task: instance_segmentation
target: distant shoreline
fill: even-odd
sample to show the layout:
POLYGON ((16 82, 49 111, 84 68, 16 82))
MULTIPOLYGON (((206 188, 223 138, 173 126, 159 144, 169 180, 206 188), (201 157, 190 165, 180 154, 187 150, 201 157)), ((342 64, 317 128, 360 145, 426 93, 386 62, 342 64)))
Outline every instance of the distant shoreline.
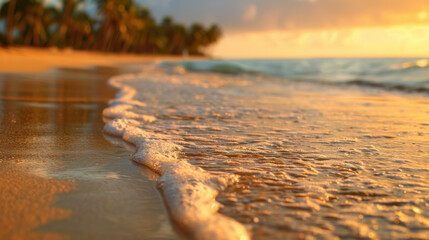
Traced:
POLYGON ((206 59, 206 57, 167 55, 131 54, 112 53, 92 52, 68 49, 48 48, 18 47, 14 47, 12 48, 0 48, 0 73, 22 73, 26 74, 33 73, 42 73, 54 68, 64 67, 71 68, 81 68, 93 66, 114 66, 118 64, 129 63, 139 63, 166 60, 199 59, 206 59))

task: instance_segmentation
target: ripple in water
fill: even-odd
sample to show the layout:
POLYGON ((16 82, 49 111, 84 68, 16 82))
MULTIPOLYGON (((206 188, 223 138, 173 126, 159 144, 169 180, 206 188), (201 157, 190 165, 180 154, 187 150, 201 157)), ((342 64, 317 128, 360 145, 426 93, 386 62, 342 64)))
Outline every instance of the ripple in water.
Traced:
POLYGON ((236 180, 219 189, 216 199, 221 205, 220 212, 244 225, 254 239, 314 238, 319 239, 347 238, 424 239, 429 235, 429 124, 429 100, 421 96, 405 95, 373 90, 292 82, 259 76, 232 76, 198 73, 178 73, 150 69, 137 76, 130 76, 121 79, 121 84, 133 90, 119 96, 129 105, 114 107, 104 113, 106 117, 128 119, 125 125, 136 127, 149 136, 163 136, 178 147, 177 161, 184 161, 202 169, 212 177, 227 178, 233 175, 236 180))

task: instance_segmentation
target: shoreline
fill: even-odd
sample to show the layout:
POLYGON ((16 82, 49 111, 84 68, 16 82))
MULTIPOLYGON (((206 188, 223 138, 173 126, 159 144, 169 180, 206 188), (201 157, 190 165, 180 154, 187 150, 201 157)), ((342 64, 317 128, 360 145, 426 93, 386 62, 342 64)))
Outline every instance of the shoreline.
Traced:
POLYGON ((0 50, 1 62, 8 62, 0 65, 0 112, 2 137, 0 141, 3 156, 0 160, 1 188, 5 190, 0 193, 1 209, 5 209, 0 220, 0 238, 11 239, 25 238, 50 239, 60 239, 67 236, 80 239, 90 237, 100 238, 112 236, 122 237, 151 236, 160 236, 164 239, 176 239, 162 199, 155 186, 155 174, 129 161, 129 152, 121 145, 110 141, 103 136, 101 130, 104 125, 101 112, 109 100, 113 98, 115 90, 106 85, 109 76, 123 73, 118 65, 129 62, 138 63, 150 62, 173 58, 157 56, 110 56, 103 60, 104 53, 98 55, 86 52, 52 53, 45 50, 19 48, 8 51, 5 58, 4 49, 0 50), (85 56, 85 61, 76 61, 85 56), (66 62, 60 61, 64 58, 69 58, 66 62), (122 202, 128 202, 125 207, 122 202))
MULTIPOLYGON (((173 239, 182 233, 187 236, 211 239, 230 234, 234 235, 279 238, 298 238, 302 233, 321 238, 338 236, 344 228, 350 229, 345 236, 368 236, 355 230, 354 226, 371 227, 358 222, 341 207, 343 200, 352 202, 363 214, 369 205, 353 197, 354 190, 369 196, 373 195, 402 197, 384 189, 394 189, 390 177, 386 176, 388 181, 367 187, 361 176, 367 176, 375 182, 383 177, 384 166, 379 158, 397 168, 405 164, 412 171, 419 171, 426 155, 423 150, 427 116, 423 111, 428 103, 426 98, 371 88, 301 82, 262 81, 258 78, 225 75, 173 72, 141 67, 142 73, 126 75, 111 65, 87 69, 59 68, 43 75, 46 83, 59 76, 68 76, 71 83, 76 83, 80 88, 73 94, 79 94, 87 89, 83 84, 94 82, 91 74, 101 74, 104 83, 91 88, 106 87, 107 76, 122 75, 125 85, 111 85, 123 90, 116 94, 117 98, 99 98, 95 95, 64 102, 60 96, 67 88, 60 87, 55 91, 41 87, 41 92, 59 94, 57 98, 49 94, 43 98, 34 98, 30 86, 22 97, 29 97, 17 105, 39 110, 55 108, 62 110, 47 115, 68 120, 65 128, 57 128, 52 135, 65 139, 80 133, 83 138, 76 145, 69 163, 62 158, 55 164, 28 172, 40 176, 79 177, 77 184, 97 183, 84 191, 105 200, 93 199, 91 207, 75 205, 76 190, 57 196, 60 200, 53 205, 69 210, 82 217, 94 208, 101 209, 111 227, 103 227, 115 233, 133 232, 152 237, 143 227, 152 224, 154 217, 144 223, 135 217, 146 215, 153 206, 136 201, 149 194, 134 195, 146 185, 155 190, 158 177, 146 173, 152 181, 148 183, 138 182, 139 175, 129 171, 142 171, 141 163, 162 175, 158 182, 157 203, 163 206, 153 214, 163 211, 171 213, 160 231, 173 227, 176 235, 167 235, 173 239), (119 115, 119 121, 106 124, 100 121, 101 112, 105 113, 108 99, 113 99, 110 111, 112 116, 119 115), (106 157, 120 153, 120 161, 114 157, 105 164, 81 148, 88 147, 96 154, 107 153, 106 157), (349 177, 357 185, 356 189, 351 189, 352 197, 344 196, 349 190, 335 184, 349 177), (321 202, 301 202, 302 197, 324 200, 328 193, 332 195, 332 208, 321 202), (113 136, 122 137, 124 141, 100 137, 100 132, 111 125, 113 136), (331 226, 329 231, 320 232, 306 227, 317 221, 326 226, 331 226), (331 220, 331 208, 342 214, 344 223, 339 224, 331 220), (316 212, 309 221, 299 217, 300 209, 316 212), (138 152, 130 159, 131 152, 127 151, 124 142, 134 144, 138 152), (78 116, 91 119, 92 126, 74 125, 82 120, 78 116), (89 158, 81 162, 85 167, 77 167, 72 163, 84 155, 89 158), (109 148, 115 152, 106 152, 105 139, 118 147, 109 148), (107 210, 120 208, 136 216, 107 210), (229 172, 237 180, 230 189, 229 172), (123 223, 131 221, 119 230, 114 228, 118 222, 123 223), (96 145, 88 145, 88 140, 96 136, 96 145), (287 215, 298 206, 297 217, 287 215), (263 177, 263 182, 254 181, 255 174, 263 177), (243 209, 248 203, 262 207, 243 209), (209 177, 213 168, 220 178, 209 177), (283 169, 285 161, 293 168, 283 169), (197 113, 192 109, 210 109, 197 113), (144 123, 158 117, 160 121, 144 123), (209 174, 195 171, 201 168, 209 174), (65 166, 57 170, 58 163, 65 166), (235 148, 236 144, 247 148, 235 148), (174 161, 177 155, 182 161, 174 161), (140 132, 139 125, 145 125, 140 132), (134 206, 141 207, 141 213, 134 206)), ((76 238, 95 237, 98 231, 109 237, 100 225, 90 225, 100 219, 93 212, 91 220, 74 218, 51 222, 36 229, 49 232, 57 232, 76 238), (72 232, 69 226, 79 226, 79 233, 72 232)), ((409 175, 395 173, 399 183, 415 180, 409 175)), ((398 217, 393 212, 377 213, 387 218, 398 217)), ((372 232, 387 236, 383 229, 372 232)), ((137 65, 121 67, 138 70, 137 65)), ((70 152, 63 148, 55 154, 70 152)), ((105 90, 96 90, 97 94, 106 93, 105 90)), ((44 129, 42 124, 34 129, 44 129)), ((379 204, 378 200, 369 204, 379 204)))
POLYGON ((133 63, 145 63, 168 60, 201 59, 206 59, 207 57, 190 56, 160 55, 149 55, 106 53, 97 52, 79 51, 70 49, 44 48, 16 47, 14 48, 0 48, 0 74, 18 74, 45 73, 54 68, 86 68, 94 66, 109 67, 115 67, 120 64, 133 63))
MULTIPOLYGON (((112 79, 112 85, 124 89, 107 113, 108 117, 117 116, 117 119, 106 125, 105 131, 137 146, 137 150, 132 159, 161 173, 160 190, 163 194, 172 218, 190 235, 216 239, 216 230, 222 229, 223 236, 236 233, 246 236, 229 222, 221 220, 212 222, 216 215, 232 219, 245 228, 251 236, 268 239, 301 238, 304 234, 321 238, 333 238, 341 235, 344 227, 348 229, 345 236, 367 236, 359 231, 361 226, 370 229, 367 225, 361 224, 342 207, 343 200, 353 202, 364 215, 367 204, 354 196, 383 196, 401 197, 384 189, 393 189, 390 182, 384 182, 382 187, 375 184, 366 188, 364 176, 373 176, 373 182, 383 177, 384 164, 379 165, 380 155, 393 165, 406 164, 412 168, 414 163, 406 159, 411 152, 416 163, 424 159, 425 114, 421 111, 429 102, 420 96, 404 95, 377 89, 323 85, 310 82, 294 82, 264 81, 259 78, 210 74, 188 73, 154 72, 150 69, 142 75, 123 76, 112 79), (212 171, 225 180, 228 173, 236 174, 238 181, 224 189, 204 177, 212 171), (325 204, 326 196, 330 196, 336 212, 341 212, 345 217, 334 217, 345 221, 339 224, 331 220, 333 206, 325 204), (314 220, 331 228, 326 231, 308 228, 314 220), (346 183, 339 188, 336 183, 342 183, 349 176, 358 187, 350 189, 346 183), (319 212, 310 216, 312 221, 301 218, 302 211, 319 212), (208 172, 194 174, 194 167, 208 172), (220 211, 216 213, 216 203, 222 204, 220 211), (212 190, 214 185, 216 192, 208 195, 206 190, 212 190), (159 121, 151 122, 152 117, 159 117, 159 121), (302 202, 302 198, 318 200, 302 202), (229 228, 218 226, 225 222, 229 228), (192 166, 182 167, 189 162, 192 166), (292 167, 284 168, 286 163, 292 167)), ((399 173, 395 177, 408 181, 407 176, 399 173)), ((382 213, 388 217, 395 216, 390 213, 382 213)), ((386 233, 381 229, 381 236, 386 233)))

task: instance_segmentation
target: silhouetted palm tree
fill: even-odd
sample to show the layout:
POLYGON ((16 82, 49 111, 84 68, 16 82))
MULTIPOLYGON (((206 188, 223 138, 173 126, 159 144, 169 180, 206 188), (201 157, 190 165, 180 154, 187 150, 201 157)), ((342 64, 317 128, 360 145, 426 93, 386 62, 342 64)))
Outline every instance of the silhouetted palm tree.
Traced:
POLYGON ((19 30, 18 43, 26 45, 41 46, 43 42, 47 41, 48 36, 43 25, 43 12, 44 10, 42 2, 38 0, 17 0, 15 8, 13 24, 15 29, 16 28, 19 30))
POLYGON ((5 31, 4 38, 5 44, 10 46, 13 45, 13 35, 12 37, 13 32, 14 24, 13 24, 16 17, 14 17, 15 12, 16 0, 11 0, 9 1, 4 3, 1 8, 0 11, 0 19, 6 20, 5 21, 5 31))
POLYGON ((218 25, 214 24, 208 29, 207 34, 208 41, 207 43, 208 45, 214 43, 218 41, 222 35, 222 32, 218 25))
POLYGON ((132 47, 132 51, 134 52, 141 53, 146 53, 150 52, 152 42, 151 39, 151 33, 154 28, 155 28, 156 24, 148 9, 144 7, 138 7, 136 13, 136 20, 140 23, 138 26, 137 32, 134 36, 134 43, 132 47))
POLYGON ((187 40, 187 45, 189 53, 193 55, 201 55, 201 46, 205 45, 205 40, 206 42, 205 35, 205 31, 203 25, 199 24, 200 23, 196 23, 191 26, 189 34, 187 40))
POLYGON ((12 45, 13 43, 12 30, 13 32, 13 15, 15 10, 16 0, 10 0, 8 4, 8 9, 6 23, 6 33, 7 43, 8 45, 12 45))
POLYGON ((72 24, 72 17, 78 5, 84 1, 82 0, 63 0, 63 8, 61 21, 58 30, 58 44, 61 46, 65 45, 65 44, 67 40, 67 34, 71 24, 72 24))
POLYGON ((120 39, 120 33, 126 31, 126 25, 123 21, 127 14, 134 6, 132 0, 98 0, 97 3, 99 8, 99 12, 104 18, 100 31, 98 39, 97 49, 105 51, 113 51, 117 45, 120 39))
POLYGON ((43 17, 42 18, 42 22, 45 30, 48 35, 48 41, 43 45, 48 46, 52 46, 57 37, 55 28, 56 29, 57 29, 59 25, 62 18, 60 12, 57 8, 53 7, 48 7, 44 9, 43 17))
POLYGON ((19 45, 71 47, 77 49, 93 50, 116 52, 155 53, 174 54, 182 54, 186 52, 193 54, 203 54, 204 49, 218 40, 221 35, 221 30, 216 24, 207 29, 202 24, 193 24, 189 29, 183 25, 175 22, 171 17, 165 17, 158 25, 148 9, 137 5, 131 0, 95 0, 98 10, 98 16, 92 16, 85 12, 77 10, 79 5, 85 0, 63 0, 63 8, 60 10, 54 7, 45 7, 41 0, 10 0, 1 6, 0 13, 0 19, 6 22, 4 34, 0 33, 0 43, 4 45, 11 45, 15 43, 19 45))
POLYGON ((94 39, 92 33, 93 31, 93 21, 90 17, 86 12, 79 11, 73 14, 69 21, 69 30, 68 45, 76 49, 83 49, 88 48, 91 43, 94 39))

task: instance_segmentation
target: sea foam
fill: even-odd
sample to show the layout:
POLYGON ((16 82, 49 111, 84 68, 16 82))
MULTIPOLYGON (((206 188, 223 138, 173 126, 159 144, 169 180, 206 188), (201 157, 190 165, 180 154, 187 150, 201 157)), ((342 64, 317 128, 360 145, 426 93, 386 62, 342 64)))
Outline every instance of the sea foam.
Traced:
MULTIPOLYGON (((380 238, 384 239, 399 238, 425 239, 429 227, 429 187, 427 159, 428 101, 424 96, 394 93, 346 85, 321 84, 247 74, 243 75, 223 75, 204 72, 183 72, 160 68, 155 69, 143 67, 144 74, 122 76, 111 79, 110 84, 120 90, 103 114, 108 121, 104 131, 136 146, 136 152, 132 159, 149 167, 161 175, 158 181, 172 220, 186 232, 188 237, 196 239, 247 238, 246 230, 256 239, 291 239, 380 238)), ((332 64, 334 60, 320 60, 320 64, 332 64)), ((426 68, 399 71, 421 72, 426 68)), ((381 61, 383 66, 395 60, 381 61)))
POLYGON ((220 204, 215 199, 219 191, 238 180, 235 175, 219 176, 214 176, 202 169, 189 163, 185 160, 180 159, 181 146, 174 143, 174 139, 167 135, 144 131, 143 126, 157 120, 155 116, 139 114, 129 109, 145 107, 146 104, 133 98, 137 90, 126 84, 126 81, 136 81, 144 79, 145 75, 130 75, 112 77, 108 83, 119 90, 116 98, 109 103, 109 107, 102 112, 104 116, 108 121, 104 128, 104 133, 121 138, 125 141, 134 145, 136 150, 132 160, 148 167, 162 176, 158 180, 158 185, 168 207, 171 219, 187 235, 194 239, 251 239, 245 227, 236 221, 219 213, 220 204))

